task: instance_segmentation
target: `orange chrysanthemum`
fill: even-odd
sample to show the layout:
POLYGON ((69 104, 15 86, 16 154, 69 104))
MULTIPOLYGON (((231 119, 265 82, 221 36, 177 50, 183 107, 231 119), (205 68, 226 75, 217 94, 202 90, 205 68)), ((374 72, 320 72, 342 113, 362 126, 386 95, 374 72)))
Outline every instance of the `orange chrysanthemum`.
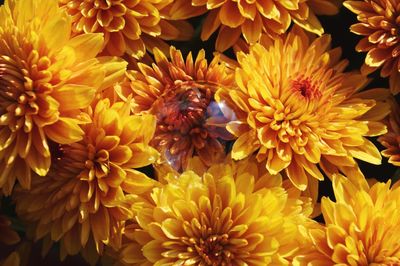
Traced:
POLYGON ((400 264, 400 236, 399 232, 400 218, 400 188, 390 189, 390 183, 377 183, 370 188, 359 188, 342 176, 334 176, 333 181, 336 203, 326 198, 322 198, 322 211, 326 226, 309 229, 309 234, 313 245, 309 246, 309 251, 295 259, 293 266, 320 265, 349 265, 353 266, 376 265, 396 266, 400 264))
POLYGON ((18 214, 24 219, 37 223, 36 235, 37 239, 49 234, 54 242, 61 240, 61 255, 75 254, 90 241, 94 241, 98 253, 102 253, 103 243, 118 247, 120 240, 123 222, 132 215, 128 208, 129 203, 133 196, 145 193, 153 188, 155 181, 135 169, 149 165, 157 159, 158 152, 148 145, 154 133, 156 122, 152 115, 130 115, 129 104, 120 102, 110 105, 109 99, 105 99, 98 102, 93 110, 89 107, 89 112, 92 122, 82 126, 85 136, 83 140, 79 142, 55 147, 55 158, 48 176, 34 178, 31 191, 16 189, 15 193, 16 209, 18 214))
POLYGON ((282 178, 278 175, 252 176, 256 171, 244 171, 255 167, 249 162, 249 169, 245 165, 235 169, 229 164, 213 165, 207 172, 200 176, 191 171, 186 171, 177 178, 173 175, 168 176, 169 184, 161 188, 154 188, 150 201, 145 201, 138 206, 137 222, 125 228, 125 233, 128 240, 121 251, 120 258, 124 265, 243 265, 289 265, 291 259, 301 243, 298 225, 307 221, 312 210, 309 205, 310 201, 304 202, 298 198, 291 198, 281 186, 282 178), (243 169, 239 174, 238 169, 243 169))
POLYGON ((191 37, 192 31, 190 24, 184 21, 168 21, 162 11, 172 0, 137 0, 133 1, 127 0, 88 0, 84 1, 78 0, 58 0, 60 6, 64 8, 71 17, 73 22, 72 26, 72 30, 75 34, 99 32, 104 33, 105 39, 104 47, 107 54, 121 56, 126 52, 137 59, 141 58, 146 53, 146 48, 151 50, 155 47, 166 47, 162 40, 185 40, 191 37))
POLYGON ((189 16, 190 12, 196 15, 202 11, 205 7, 210 11, 204 22, 201 35, 202 40, 206 40, 219 28, 216 44, 217 51, 224 51, 233 45, 239 38, 242 33, 248 43, 256 43, 260 38, 262 33, 266 33, 273 38, 287 31, 292 21, 309 31, 320 35, 323 33, 323 29, 315 14, 333 15, 337 13, 342 0, 267 0, 242 1, 232 0, 191 0, 193 7, 189 7, 188 1, 184 0, 178 0, 171 9, 171 16, 189 16), (194 7, 201 8, 196 10, 194 7))
POLYGON ((12 252, 7 258, 1 261, 0 262, 1 265, 4 266, 20 266, 20 257, 18 253, 16 252, 12 252))
MULTIPOLYGON (((11 227, 11 221, 4 215, 0 215, 0 250, 4 251, 4 246, 2 245, 7 245, 7 246, 16 244, 20 241, 20 237, 19 236, 11 227)), ((0 254, 0 265, 9 266, 19 266, 20 264, 20 258, 18 253, 16 252, 11 252, 11 254, 5 254, 2 251, 0 254), (3 256, 6 255, 5 259, 3 256)), ((1 195, 0 198, 1 200, 1 195)))
POLYGON ((13 245, 19 242, 20 240, 19 236, 18 235, 11 227, 11 223, 9 219, 5 216, 4 215, 0 215, 0 244, 11 245, 13 245))
POLYGON ((364 93, 357 92, 367 83, 367 79, 360 74, 343 72, 348 62, 340 60, 340 48, 329 50, 330 37, 325 35, 311 42, 300 28, 295 28, 285 37, 252 46, 248 55, 242 52, 238 53, 239 66, 236 70, 236 79, 239 89, 232 90, 220 89, 217 93, 217 100, 225 99, 235 111, 238 119, 228 124, 227 129, 238 138, 233 145, 232 157, 237 160, 245 158, 256 151, 258 162, 265 162, 270 173, 275 174, 283 170, 296 186, 302 190, 306 189, 309 179, 323 180, 322 170, 329 175, 338 171, 344 172, 356 169, 357 165, 354 158, 360 159, 375 164, 380 164, 381 158, 379 151, 365 136, 376 136, 386 132, 386 127, 379 121, 389 113, 388 106, 381 102, 369 98, 380 90, 364 93))
POLYGON ((396 166, 400 167, 400 107, 394 98, 389 100, 392 108, 387 122, 388 126, 388 133, 378 138, 378 140, 386 149, 382 151, 382 155, 388 158, 390 163, 396 166))
POLYGON ((387 77, 390 75, 391 88, 393 93, 396 94, 400 92, 400 51, 399 32, 400 22, 398 18, 400 14, 400 5, 398 0, 369 0, 355 1, 344 1, 344 6, 357 15, 358 23, 351 26, 350 30, 354 33, 360 35, 365 36, 358 44, 355 49, 359 52, 368 52, 366 56, 364 70, 371 72, 381 67, 381 77, 387 77))
POLYGON ((189 158, 196 154, 208 165, 225 157, 225 151, 224 142, 233 138, 225 129, 226 123, 231 119, 233 115, 224 104, 217 104, 214 100, 214 94, 219 87, 232 87, 234 83, 233 72, 219 62, 218 56, 208 65, 203 49, 194 61, 191 54, 184 60, 180 51, 172 47, 170 51, 171 61, 159 50, 155 50, 155 63, 152 67, 139 63, 139 71, 133 71, 129 73, 130 83, 130 88, 124 90, 124 94, 132 93, 133 101, 133 109, 138 112, 148 112, 157 116, 157 129, 152 144, 161 151, 167 161, 176 169, 184 168, 189 158))
MULTIPOLYGON (((113 78, 105 78, 108 59, 103 58, 101 62, 95 58, 101 48, 103 41, 101 34, 86 34, 70 39, 70 20, 57 6, 55 2, 50 0, 38 1, 31 0, 23 1, 8 0, 0 9, 0 88, 0 186, 6 195, 10 194, 16 179, 26 188, 30 188, 31 176, 31 170, 42 177, 49 171, 51 154, 48 145, 48 139, 61 144, 66 144, 78 141, 82 138, 83 132, 79 126, 81 122, 80 109, 88 106, 94 97, 96 90, 103 86, 107 86, 117 75, 109 75, 113 78)), ((118 64, 114 64, 122 76, 126 64, 114 59, 118 64)))

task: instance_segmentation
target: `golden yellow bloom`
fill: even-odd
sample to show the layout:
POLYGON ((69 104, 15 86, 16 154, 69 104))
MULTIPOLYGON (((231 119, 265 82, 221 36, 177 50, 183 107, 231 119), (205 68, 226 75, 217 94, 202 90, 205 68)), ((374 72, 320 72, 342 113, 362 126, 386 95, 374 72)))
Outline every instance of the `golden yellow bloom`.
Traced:
POLYGON ((376 136, 386 132, 386 127, 379 121, 389 113, 388 107, 383 103, 368 98, 381 90, 365 93, 358 92, 368 82, 365 77, 354 72, 343 72, 347 64, 346 60, 340 61, 341 49, 329 50, 330 36, 325 35, 311 42, 301 29, 296 27, 285 37, 252 46, 249 54, 238 53, 239 66, 236 70, 236 79, 239 89, 229 90, 220 89, 217 93, 217 100, 225 99, 234 109, 238 119, 229 123, 226 128, 238 138, 233 145, 232 154, 233 159, 238 160, 245 158, 256 151, 258 162, 264 162, 271 175, 283 171, 299 189, 305 190, 310 179, 324 179, 320 169, 329 175, 339 170, 343 172, 352 171, 357 167, 354 157, 375 164, 380 164, 381 158, 379 151, 365 136, 376 136))
POLYGON ((378 140, 386 149, 382 151, 382 155, 389 158, 388 162, 394 165, 400 167, 400 106, 393 97, 390 102, 392 108, 387 122, 388 126, 388 133, 378 138, 378 140))
POLYGON ((103 41, 101 34, 87 34, 70 38, 70 20, 57 6, 53 0, 36 1, 32 0, 22 1, 8 0, 0 9, 0 88, 0 186, 6 195, 10 194, 16 178, 24 188, 29 188, 31 180, 31 170, 41 176, 46 175, 50 166, 51 157, 48 140, 63 144, 79 141, 84 133, 78 124, 82 123, 79 110, 88 106, 94 97, 96 90, 103 86, 107 86, 118 74, 122 75, 126 64, 114 59, 104 58, 100 61, 95 58, 101 48, 103 41), (109 60, 117 62, 113 67, 118 66, 117 72, 113 73, 106 77, 109 60))
POLYGON ((138 64, 140 70, 129 72, 130 90, 126 90, 122 94, 132 94, 133 100, 133 109, 137 112, 148 112, 157 116, 157 129, 151 145, 160 150, 165 160, 178 170, 185 167, 189 158, 196 154, 208 165, 219 161, 225 157, 225 149, 224 145, 226 141, 232 139, 232 135, 227 132, 225 127, 227 122, 232 118, 233 114, 224 104, 217 104, 214 100, 214 94, 219 87, 230 87, 234 86, 233 72, 220 63, 217 55, 208 66, 203 49, 194 60, 190 53, 185 61, 180 52, 171 46, 170 53, 171 61, 159 50, 155 49, 155 64, 151 67, 144 64, 138 64))
POLYGON ((133 196, 141 194, 151 190, 156 182, 134 168, 148 166, 157 159, 157 151, 148 145, 154 133, 156 122, 152 115, 130 115, 129 104, 120 102, 110 105, 109 99, 99 101, 93 109, 89 108, 88 112, 93 122, 81 126, 86 136, 80 142, 54 147, 54 159, 49 174, 44 177, 35 177, 30 191, 17 188, 15 192, 15 197, 17 213, 23 218, 31 222, 37 222, 36 235, 37 240, 49 234, 52 240, 61 241, 61 255, 75 254, 90 241, 94 241, 98 253, 102 252, 103 244, 115 246, 119 246, 123 222, 132 215, 128 208, 133 196))
POLYGON ((327 198, 322 198, 322 211, 326 226, 309 230, 309 234, 312 240, 314 246, 314 250, 296 258, 293 264, 294 266, 319 265, 348 265, 353 266, 376 265, 400 265, 400 235, 399 231, 400 217, 400 188, 390 189, 390 181, 387 183, 377 183, 370 188, 365 189, 358 187, 342 176, 337 175, 333 179, 333 183, 336 201, 337 202, 333 202, 327 198))
POLYGON ((236 172, 238 168, 245 170, 242 165, 235 168, 228 164, 215 164, 207 172, 200 176, 191 171, 186 171, 177 178, 173 175, 168 176, 169 183, 163 187, 153 189, 150 201, 144 201, 137 206, 137 222, 125 228, 126 235, 129 240, 123 247, 120 257, 123 263, 129 265, 269 265, 289 265, 291 258, 302 243, 298 229, 298 225, 307 221, 311 211, 309 199, 304 202, 298 198, 291 198, 281 186, 281 177, 277 175, 254 176, 254 165, 247 169, 253 168, 253 171, 244 171, 236 172))
POLYGON ((126 52, 138 59, 142 57, 146 52, 146 48, 151 50, 155 47, 162 47, 166 48, 168 46, 161 40, 185 40, 190 38, 192 34, 192 29, 189 23, 182 21, 168 21, 162 11, 172 0, 109 0, 105 1, 101 0, 58 0, 60 6, 64 8, 71 17, 73 22, 72 26, 72 30, 74 34, 99 32, 104 33, 105 39, 104 47, 107 54, 121 56, 126 52))
POLYGON ((400 66, 399 62, 400 56, 400 51, 399 32, 400 22, 397 18, 400 14, 400 6, 398 0, 381 0, 379 1, 371 0, 344 1, 344 6, 357 15, 358 23, 351 26, 350 30, 355 34, 365 36, 358 44, 355 49, 359 52, 368 52, 366 56, 364 70, 371 72, 381 67, 381 77, 387 77, 390 75, 391 88, 393 93, 396 94, 400 92, 400 66))
MULTIPOLYGON (((207 40, 213 33, 219 29, 215 48, 219 51, 224 51, 233 45, 239 38, 242 34, 248 43, 256 43, 260 38, 262 33, 266 33, 273 38, 287 31, 292 22, 296 23, 308 31, 321 35, 323 33, 323 29, 315 14, 322 14, 329 15, 337 13, 342 0, 272 0, 267 1, 263 0, 246 1, 228 0, 191 0, 192 5, 201 8, 205 7, 210 11, 204 22, 201 35, 202 40, 207 40)), ((174 12, 180 16, 189 13, 193 8, 188 7, 184 8, 174 8, 174 12)), ((184 0, 178 1, 174 4, 179 7, 183 6, 184 0)), ((196 15, 200 12, 191 11, 196 15)))

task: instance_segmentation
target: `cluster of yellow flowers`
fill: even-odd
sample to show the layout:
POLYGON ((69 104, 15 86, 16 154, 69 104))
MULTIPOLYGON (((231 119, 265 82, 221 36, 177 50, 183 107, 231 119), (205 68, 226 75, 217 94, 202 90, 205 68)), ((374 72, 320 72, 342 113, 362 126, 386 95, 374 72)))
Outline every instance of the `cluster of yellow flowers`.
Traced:
POLYGON ((92 266, 100 261, 105 265, 170 266, 174 265, 227 266, 303 265, 308 266, 341 265, 400 265, 400 185, 389 179, 386 183, 365 179, 357 160, 376 165, 382 164, 381 153, 395 167, 400 167, 400 108, 395 97, 400 90, 400 0, 283 0, 7 0, 0 8, 0 195, 16 210, 13 216, 3 207, 0 211, 0 244, 10 245, 5 255, 0 251, 0 265, 27 265, 27 243, 40 242, 44 256, 53 247, 59 251, 59 260, 79 254, 92 266), (326 33, 316 15, 336 15, 342 5, 357 14, 358 23, 351 27, 352 32, 365 36, 356 47, 357 51, 368 52, 361 70, 347 71, 348 61, 341 58, 341 48, 331 48, 331 36, 326 33), (215 50, 210 61, 203 49, 195 56, 190 51, 186 57, 168 41, 189 41, 195 33, 205 42, 215 33, 215 50), (379 67, 383 78, 389 77, 390 88, 367 88, 371 79, 367 76, 379 67), (319 185, 326 178, 332 182, 334 200, 320 196, 319 185), (384 147, 381 151, 375 146, 378 140, 384 147), (189 20, 195 17, 204 18, 201 22, 189 20))

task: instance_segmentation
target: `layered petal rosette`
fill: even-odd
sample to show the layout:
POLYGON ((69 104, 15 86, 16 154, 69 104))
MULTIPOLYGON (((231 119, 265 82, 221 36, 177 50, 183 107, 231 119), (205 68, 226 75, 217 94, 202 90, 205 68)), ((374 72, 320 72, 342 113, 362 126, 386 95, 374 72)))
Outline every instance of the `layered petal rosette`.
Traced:
MULTIPOLYGON (((283 171, 299 189, 305 190, 309 182, 323 179, 323 173, 330 175, 335 172, 358 172, 355 158, 374 164, 381 164, 381 157, 379 151, 367 137, 380 135, 386 132, 386 126, 379 121, 389 113, 389 106, 382 101, 372 99, 374 94, 379 95, 381 89, 361 92, 369 80, 356 72, 344 72, 348 61, 340 60, 341 48, 329 49, 330 35, 325 35, 311 41, 300 28, 294 28, 287 36, 251 46, 248 54, 241 52, 237 54, 239 65, 235 75, 238 88, 233 90, 221 89, 217 92, 217 100, 224 100, 234 109, 238 119, 227 124, 227 130, 238 137, 233 146, 232 158, 239 161, 256 152, 257 161, 264 162, 271 175, 283 171)), ((364 182, 361 177, 358 182, 364 182)))
POLYGON ((400 240, 398 228, 400 223, 400 187, 390 189, 390 183, 377 183, 370 187, 364 188, 355 185, 343 176, 336 176, 332 179, 336 202, 324 197, 322 201, 322 212, 326 225, 319 228, 310 229, 309 233, 314 249, 296 258, 293 265, 297 266, 314 265, 352 265, 356 266, 367 265, 400 265, 400 240))
POLYGON ((104 52, 111 55, 122 56, 125 52, 137 59, 139 59, 145 55, 147 49, 151 50, 155 47, 166 48, 168 47, 164 40, 185 40, 190 39, 193 30, 189 23, 184 21, 168 20, 168 16, 163 11, 173 0, 141 0, 137 1, 127 0, 58 0, 60 6, 65 9, 72 19, 72 30, 74 34, 101 32, 105 35, 104 52))
POLYGON ((157 151, 148 145, 154 133, 156 122, 152 115, 131 115, 129 105, 122 102, 111 104, 108 98, 97 102, 93 108, 89 108, 88 113, 92 121, 80 127, 86 135, 81 141, 65 145, 55 145, 52 166, 47 176, 34 178, 31 190, 17 189, 15 194, 16 208, 17 212, 22 219, 36 224, 35 239, 48 237, 53 241, 61 241, 61 257, 75 254, 92 244, 96 247, 97 253, 102 254, 104 244, 117 248, 120 244, 124 221, 133 215, 129 208, 134 197, 150 191, 156 185, 155 181, 135 169, 146 166, 156 161, 158 155, 157 151))
POLYGON ((244 0, 193 0, 189 1, 183 0, 178 0, 173 2, 168 9, 171 17, 174 18, 195 16, 204 12, 209 11, 202 27, 201 40, 208 40, 213 33, 218 31, 216 43, 216 49, 219 51, 224 51, 233 45, 239 38, 242 35, 248 43, 256 43, 260 38, 262 33, 266 33, 269 37, 274 38, 286 32, 293 22, 310 32, 320 35, 324 32, 323 28, 316 15, 332 15, 337 13, 343 0, 256 0, 252 1, 244 0))
POLYGON ((399 33, 400 21, 398 18, 400 14, 400 1, 396 0, 361 0, 356 1, 345 1, 344 6, 357 15, 358 22, 349 28, 352 32, 363 37, 356 46, 357 52, 367 52, 363 69, 367 74, 381 67, 380 73, 382 77, 390 77, 391 89, 392 93, 396 94, 400 92, 400 52, 399 33))
POLYGON ((128 265, 268 265, 289 265, 292 258, 303 241, 299 236, 299 226, 309 221, 308 216, 313 212, 310 204, 311 200, 306 198, 302 199, 290 196, 282 186, 282 181, 279 175, 272 176, 268 174, 260 176, 253 176, 257 171, 254 164, 250 164, 248 169, 242 164, 233 167, 229 164, 215 164, 201 176, 192 171, 186 171, 177 178, 174 174, 164 178, 170 182, 163 187, 153 189, 150 199, 136 204, 136 221, 126 227, 125 231, 127 240, 123 246, 120 256, 121 263, 128 265))
POLYGON ((152 144, 162 153, 164 160, 177 170, 185 168, 189 158, 198 155, 208 165, 223 160, 225 156, 225 143, 234 137, 225 128, 227 123, 234 117, 234 113, 224 104, 215 102, 214 95, 218 88, 223 87, 230 88, 235 86, 233 71, 220 62, 218 55, 208 64, 204 50, 200 51, 195 60, 190 53, 185 60, 180 52, 171 46, 170 53, 171 61, 159 50, 155 50, 155 63, 151 66, 139 63, 139 71, 130 71, 128 75, 130 85, 123 89, 123 95, 132 95, 132 107, 134 111, 154 114, 157 118, 157 127, 152 144))
POLYGON ((75 37, 71 37, 71 22, 68 16, 60 9, 54 1, 47 0, 39 1, 30 0, 26 1, 7 0, 0 8, 0 84, 1 88, 0 97, 0 186, 6 195, 10 194, 16 179, 24 188, 29 188, 31 181, 31 171, 40 176, 46 175, 50 167, 51 161, 51 152, 49 146, 49 140, 62 144, 67 144, 82 140, 84 132, 79 125, 84 122, 80 114, 82 109, 89 106, 97 90, 112 83, 116 77, 123 75, 126 65, 122 60, 109 58, 95 59, 103 44, 102 34, 85 34, 75 37), (113 65, 111 74, 109 67, 111 61, 113 65))

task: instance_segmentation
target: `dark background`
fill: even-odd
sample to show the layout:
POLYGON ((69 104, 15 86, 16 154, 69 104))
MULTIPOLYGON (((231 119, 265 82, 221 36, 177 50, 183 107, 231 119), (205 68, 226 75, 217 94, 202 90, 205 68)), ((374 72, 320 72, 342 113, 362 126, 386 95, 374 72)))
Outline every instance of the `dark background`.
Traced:
MULTIPOLYGON (((350 63, 347 70, 355 70, 359 69, 366 55, 357 53, 354 48, 360 38, 349 31, 350 25, 356 22, 355 15, 343 7, 338 15, 329 17, 321 16, 320 20, 326 32, 332 35, 332 47, 340 46, 343 50, 343 58, 347 58, 350 63)), ((44 259, 40 257, 41 242, 34 244, 29 254, 29 260, 27 265, 31 266, 38 265, 87 265, 79 256, 69 257, 63 262, 59 262, 58 257, 58 249, 56 245, 44 259)), ((196 30, 195 35, 191 41, 185 42, 170 42, 182 51, 185 56, 191 50, 195 55, 201 49, 206 49, 207 57, 211 59, 214 49, 215 35, 206 42, 202 42, 199 37, 200 31, 200 27, 204 17, 196 18, 190 20, 196 30)), ((383 165, 377 166, 360 162, 361 169, 368 178, 376 178, 381 181, 385 181, 394 176, 396 169, 395 167, 387 163, 387 159, 383 157, 383 165)), ((328 196, 333 198, 332 187, 328 178, 320 184, 320 196, 328 196)), ((1 207, 1 212, 15 217, 12 204, 10 199, 4 197, 1 207)), ((388 87, 387 80, 379 78, 378 72, 373 74, 374 79, 367 88, 382 87, 388 87)), ((0 261, 7 254, 16 247, 8 247, 0 246, 0 261)), ((25 229, 17 220, 13 220, 13 225, 23 238, 25 229)), ((383 147, 373 138, 374 142, 381 151, 383 147)), ((228 51, 227 55, 232 55, 232 51, 228 51)), ((0 5, 5 1, 0 0, 0 5)))

